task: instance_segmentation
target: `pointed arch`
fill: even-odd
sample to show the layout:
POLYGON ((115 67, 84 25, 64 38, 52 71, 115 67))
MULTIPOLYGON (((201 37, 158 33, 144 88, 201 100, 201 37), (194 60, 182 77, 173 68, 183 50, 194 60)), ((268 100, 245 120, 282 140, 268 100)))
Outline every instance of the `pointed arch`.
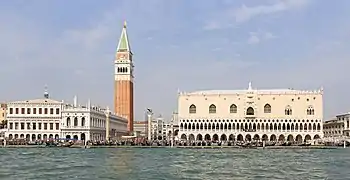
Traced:
POLYGON ((209 113, 211 114, 216 113, 216 106, 213 104, 212 103, 209 107, 209 113))
POLYGON ((265 104, 264 109, 264 113, 271 113, 271 105, 269 104, 265 104))
POLYGON ((307 115, 314 115, 314 110, 313 106, 309 105, 311 106, 308 106, 307 111, 307 115))
POLYGON ((196 106, 193 104, 189 106, 189 113, 191 114, 195 114, 196 112, 196 106))
POLYGON ((237 113, 237 106, 234 104, 233 103, 230 107, 230 113, 237 113))
POLYGON ((285 107, 285 115, 292 115, 292 109, 290 105, 289 105, 285 107))

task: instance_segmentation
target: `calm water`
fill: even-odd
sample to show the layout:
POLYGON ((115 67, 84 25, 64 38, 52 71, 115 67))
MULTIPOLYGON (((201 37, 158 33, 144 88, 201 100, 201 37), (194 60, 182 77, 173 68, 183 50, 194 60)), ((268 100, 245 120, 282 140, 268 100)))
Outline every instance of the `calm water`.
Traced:
POLYGON ((160 179, 214 179, 218 180, 227 179, 330 179, 350 179, 350 149, 314 150, 281 150, 243 149, 172 149, 168 148, 140 149, 73 149, 66 148, 28 149, 8 149, 0 148, 0 179, 3 180, 11 179, 15 180, 28 179, 36 180, 67 179, 119 179, 123 180, 132 179, 132 180, 143 179, 155 180, 160 179))

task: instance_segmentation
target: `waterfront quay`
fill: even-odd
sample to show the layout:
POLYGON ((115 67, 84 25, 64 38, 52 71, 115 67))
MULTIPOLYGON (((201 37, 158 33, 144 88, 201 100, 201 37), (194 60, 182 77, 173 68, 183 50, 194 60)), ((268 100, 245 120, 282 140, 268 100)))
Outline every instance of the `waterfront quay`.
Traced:
POLYGON ((337 142, 324 142, 320 141, 311 143, 309 142, 297 143, 285 142, 259 141, 261 142, 231 141, 226 142, 204 141, 191 142, 177 141, 148 141, 144 140, 134 141, 126 140, 128 141, 111 141, 107 142, 101 141, 86 141, 88 142, 80 141, 69 141, 65 142, 59 141, 42 142, 32 143, 26 142, 14 144, 4 144, 0 147, 7 148, 53 148, 57 147, 66 148, 179 148, 202 149, 232 148, 260 149, 324 149, 344 147, 349 147, 350 145, 349 141, 337 142))

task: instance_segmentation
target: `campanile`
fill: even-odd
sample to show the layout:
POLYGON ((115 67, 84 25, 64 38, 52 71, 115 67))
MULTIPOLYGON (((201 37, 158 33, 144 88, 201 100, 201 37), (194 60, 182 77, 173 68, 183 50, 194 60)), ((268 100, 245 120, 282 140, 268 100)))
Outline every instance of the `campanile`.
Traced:
POLYGON ((114 97, 114 101, 115 113, 122 115, 127 117, 128 123, 128 128, 129 134, 133 132, 134 108, 134 91, 133 82, 134 78, 133 71, 134 68, 133 63, 133 54, 131 50, 127 33, 126 22, 124 22, 124 26, 122 30, 117 49, 115 57, 115 76, 114 97))

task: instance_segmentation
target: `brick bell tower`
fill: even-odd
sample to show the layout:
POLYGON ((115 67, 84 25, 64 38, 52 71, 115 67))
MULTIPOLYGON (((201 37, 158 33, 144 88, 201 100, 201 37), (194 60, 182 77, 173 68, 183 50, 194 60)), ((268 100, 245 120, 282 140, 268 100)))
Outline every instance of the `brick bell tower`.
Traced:
POLYGON ((129 133, 133 132, 134 108, 134 89, 133 84, 134 78, 133 71, 134 67, 132 58, 133 54, 131 50, 127 33, 126 22, 124 22, 124 27, 123 27, 119 41, 115 58, 115 76, 114 97, 114 101, 115 113, 122 115, 127 117, 128 123, 127 129, 129 133))

